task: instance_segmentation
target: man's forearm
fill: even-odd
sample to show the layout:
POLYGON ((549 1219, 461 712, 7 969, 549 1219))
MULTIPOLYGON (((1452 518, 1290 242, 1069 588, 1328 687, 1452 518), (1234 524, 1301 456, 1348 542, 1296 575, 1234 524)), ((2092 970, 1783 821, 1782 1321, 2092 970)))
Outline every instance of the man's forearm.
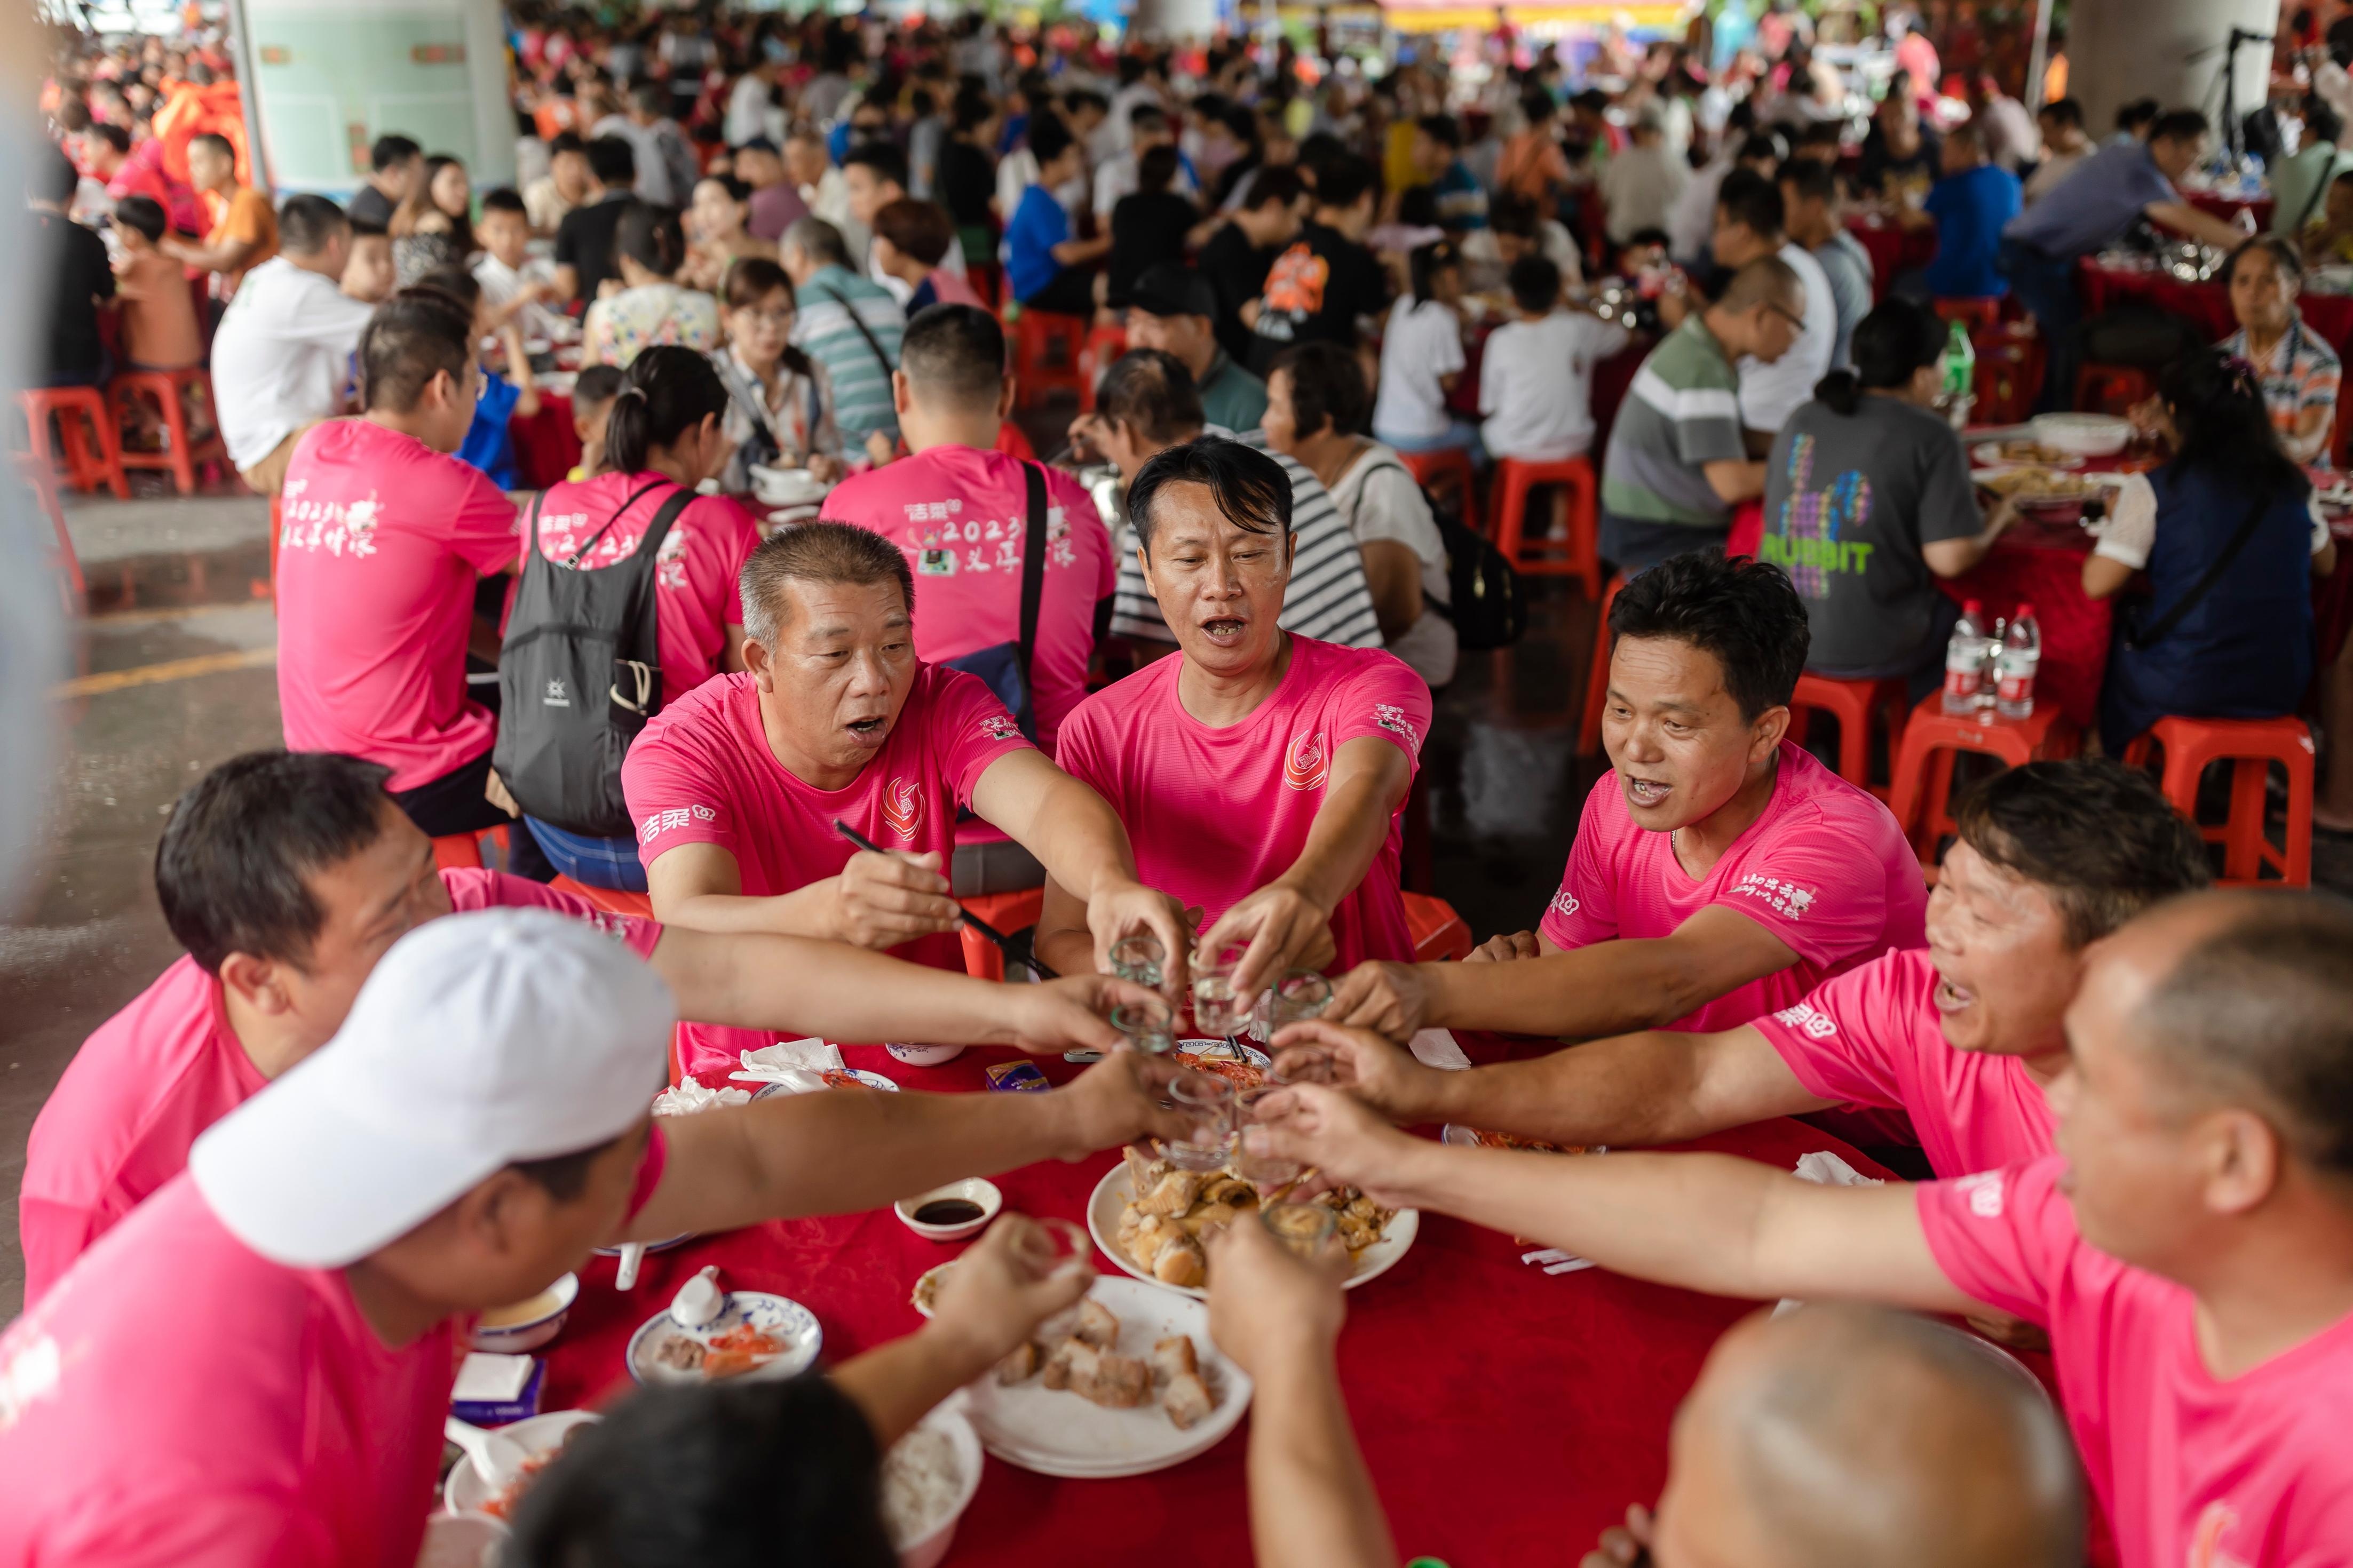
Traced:
POLYGON ((828 915, 833 879, 826 879, 782 895, 756 897, 735 894, 693 893, 658 907, 655 914, 665 923, 715 933, 761 933, 828 939, 834 936, 828 915))
POLYGON ((1497 963, 1431 963, 1419 966, 1429 989, 1428 1024, 1578 1039, 1657 1027, 1683 1016, 1712 999, 1690 976, 1683 950, 1664 940, 1616 940, 1577 949, 1497 963))
POLYGON ((874 1432, 879 1447, 886 1450, 944 1399, 987 1370, 989 1359, 966 1341, 934 1323, 868 1351, 838 1366, 829 1375, 836 1386, 862 1410, 874 1432))
POLYGON ((1786 1092, 1735 1096, 1732 1104, 1704 1092, 1706 1037, 1679 1031, 1651 1030, 1597 1040, 1540 1058, 1461 1070, 1417 1073, 1415 1100, 1395 1108, 1397 1120, 1412 1123, 1442 1121, 1571 1145, 1631 1147, 1680 1142, 1722 1129, 1818 1105, 1785 1069, 1786 1092))
POLYGON ((1362 881, 1387 837, 1391 818, 1403 791, 1379 773, 1366 772, 1351 775, 1333 789, 1318 810, 1301 853, 1282 878, 1326 910, 1335 909, 1362 881))
POLYGON ((1082 784, 1067 776, 1055 780, 1040 799, 1020 839, 1060 886, 1072 894, 1082 906, 1108 883, 1135 880, 1134 856, 1124 826, 1103 798, 1082 784))
POLYGON ((810 1034, 831 1039, 949 1044, 1011 1044, 1014 1037, 1001 986, 837 942, 771 933, 719 933, 680 926, 665 930, 651 962, 670 986, 682 1016, 696 1022, 810 1034))
POLYGON ((1379 1501, 1354 1437, 1328 1345, 1264 1346, 1254 1397, 1247 1461, 1252 1544, 1260 1568, 1393 1568, 1398 1556, 1379 1501))

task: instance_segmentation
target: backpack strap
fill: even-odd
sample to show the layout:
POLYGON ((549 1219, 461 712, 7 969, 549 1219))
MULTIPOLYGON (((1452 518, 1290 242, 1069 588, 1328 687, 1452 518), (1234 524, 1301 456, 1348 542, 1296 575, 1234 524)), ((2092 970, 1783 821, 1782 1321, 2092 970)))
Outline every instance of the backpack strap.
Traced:
POLYGON ((1043 578, 1047 551, 1048 501, 1044 471, 1038 463, 1023 460, 1027 486, 1027 507, 1023 554, 1023 573, 1018 637, 1018 664, 1025 689, 1033 688, 1031 669, 1042 599, 1043 578))
POLYGON ((850 300, 828 288, 820 288, 813 290, 825 299, 840 306, 881 366, 887 384, 895 367, 879 340, 859 314, 850 300))
MULTIPOLYGON (((578 570, 597 543, 638 500, 664 484, 674 482, 659 477, 628 495, 602 526, 585 542, 574 550, 562 563, 568 570, 578 570)), ((534 506, 534 550, 536 546, 536 500, 534 506)))
POLYGON ((2256 498, 2231 539, 2198 579, 2171 608, 2149 626, 2130 631, 2125 641, 2136 652, 2152 647, 2169 634, 2213 589, 2248 543, 2258 524, 2276 498, 2275 493, 2263 493, 2256 498))

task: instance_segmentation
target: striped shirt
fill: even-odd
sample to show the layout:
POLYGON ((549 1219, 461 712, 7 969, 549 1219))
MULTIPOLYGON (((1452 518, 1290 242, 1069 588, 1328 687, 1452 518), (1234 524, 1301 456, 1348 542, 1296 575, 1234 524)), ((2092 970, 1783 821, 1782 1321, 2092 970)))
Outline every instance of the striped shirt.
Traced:
MULTIPOLYGON (((1309 470, 1283 454, 1268 452, 1284 469, 1293 486, 1293 529, 1297 543, 1280 624, 1282 628, 1310 638, 1360 648, 1384 647, 1356 542, 1327 490, 1309 470)), ((1123 518, 1113 518, 1106 508, 1106 525, 1112 528, 1120 567, 1110 630, 1115 635, 1172 645, 1176 643, 1148 587, 1136 555, 1134 533, 1123 518)), ((1259 447, 1262 441, 1254 435, 1245 443, 1259 447)))
POLYGON ((1746 461, 1736 372, 1696 310, 1652 352, 1638 371, 1612 427, 1602 474, 1602 509, 1628 520, 1719 528, 1730 511, 1705 478, 1704 465, 1715 461, 1746 461))
POLYGON ((2326 464, 2329 458, 2331 431, 2341 376, 2341 362, 2329 344, 2310 330, 2298 316, 2277 342, 2267 363, 2254 364, 2243 328, 2218 344, 2221 353, 2253 363, 2270 417, 2284 447, 2299 464, 2326 464), (2332 416, 2311 439, 2300 439, 2296 428, 2306 412, 2316 405, 2330 408, 2332 416))
POLYGON ((835 421, 847 448, 855 453, 871 431, 881 430, 894 438, 899 435, 889 373, 896 367, 905 320, 900 305, 886 289, 839 265, 828 265, 797 289, 797 314, 790 341, 825 368, 833 395, 835 421))

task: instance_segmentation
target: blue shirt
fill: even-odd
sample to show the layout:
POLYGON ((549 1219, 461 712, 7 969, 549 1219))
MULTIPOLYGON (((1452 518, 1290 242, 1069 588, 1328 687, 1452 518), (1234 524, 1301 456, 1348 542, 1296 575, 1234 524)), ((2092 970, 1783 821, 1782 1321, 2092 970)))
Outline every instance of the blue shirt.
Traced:
POLYGON ((2021 213, 2021 185, 2014 174, 1995 165, 1986 164, 1938 180, 1926 199, 1925 211, 1938 221, 1938 249, 1924 274, 1932 295, 1942 298, 1995 298, 2007 292, 2007 281, 1997 262, 2005 226, 2021 213))
POLYGON ((1026 300, 1051 284, 1062 268, 1052 253, 1053 247, 1071 239, 1069 216, 1049 190, 1038 184, 1027 187, 1005 232, 1007 249, 1007 277, 1015 299, 1026 300))
POLYGON ((2008 226, 2003 234, 2055 259, 2069 262, 2098 251, 2120 239, 2147 205, 2180 199, 2143 143, 2127 141, 2110 142, 2077 165, 2070 175, 2008 226))
POLYGON ((1433 184, 1432 192, 1440 226, 1468 231, 1485 229, 1488 226, 1486 193, 1461 160, 1455 159, 1433 184))
POLYGON ((518 389, 496 373, 484 369, 480 374, 477 405, 466 437, 456 456, 463 462, 477 468, 503 490, 516 488, 515 461, 509 422, 521 395, 518 389))

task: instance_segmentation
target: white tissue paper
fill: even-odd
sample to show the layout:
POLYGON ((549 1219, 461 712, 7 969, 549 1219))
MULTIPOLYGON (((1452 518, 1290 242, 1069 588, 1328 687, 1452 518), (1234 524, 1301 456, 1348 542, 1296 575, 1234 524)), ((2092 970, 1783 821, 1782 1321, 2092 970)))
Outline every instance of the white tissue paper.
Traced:
POLYGON ((1418 1032, 1409 1043, 1410 1053, 1424 1065, 1440 1070, 1467 1070, 1472 1065, 1449 1030, 1441 1028, 1426 1028, 1418 1032))
MULTIPOLYGON (((1874 1185, 1885 1184, 1882 1180, 1864 1176, 1837 1154, 1827 1151, 1817 1151, 1799 1156, 1793 1172, 1799 1179, 1820 1184, 1838 1186, 1874 1185)), ((1773 1315, 1778 1318, 1800 1308, 1804 1303, 1797 1299, 1784 1299, 1776 1305, 1773 1315)))
POLYGON ((759 1049, 740 1051, 741 1070, 730 1075, 733 1081, 779 1085, 791 1093, 816 1091, 826 1087, 822 1075, 826 1070, 841 1069, 845 1064, 839 1047, 813 1037, 797 1040, 783 1041, 759 1049))
POLYGON ((650 1112, 658 1117, 694 1114, 718 1107, 742 1105, 751 1100, 751 1091, 735 1089, 711 1089, 691 1079, 664 1089, 654 1098, 650 1112))
POLYGON ((506 1404, 519 1397, 531 1376, 535 1360, 530 1355, 470 1352, 464 1359, 452 1389, 451 1403, 506 1404))

